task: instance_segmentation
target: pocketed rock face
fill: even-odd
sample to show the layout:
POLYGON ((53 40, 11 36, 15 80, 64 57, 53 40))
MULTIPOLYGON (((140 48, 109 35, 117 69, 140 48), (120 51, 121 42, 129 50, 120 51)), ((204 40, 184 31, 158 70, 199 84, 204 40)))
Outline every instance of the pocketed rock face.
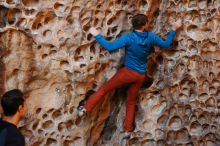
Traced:
POLYGON ((220 145, 220 125, 219 68, 220 64, 218 55, 220 38, 220 0, 194 0, 188 1, 182 0, 162 0, 156 2, 152 0, 115 0, 96 0, 92 1, 82 0, 67 0, 63 1, 55 0, 0 0, 0 48, 1 52, 0 69, 1 78, 0 89, 1 93, 10 89, 18 88, 24 91, 27 99, 28 114, 19 127, 25 136, 27 145, 34 146, 42 145, 65 146, 107 145, 111 146, 122 145, 220 145), (129 31, 131 26, 130 21, 131 17, 138 13, 147 13, 149 17, 150 29, 164 38, 170 27, 168 22, 178 18, 183 18, 183 29, 178 33, 170 50, 161 50, 156 48, 154 54, 150 56, 148 72, 154 79, 152 84, 149 88, 141 90, 138 99, 138 104, 136 114, 135 130, 128 141, 122 140, 122 125, 125 112, 125 105, 126 87, 109 93, 104 99, 86 119, 81 120, 76 118, 76 108, 106 81, 112 77, 122 64, 123 49, 109 53, 100 46, 88 32, 90 26, 101 28, 101 32, 108 40, 112 40, 129 31))

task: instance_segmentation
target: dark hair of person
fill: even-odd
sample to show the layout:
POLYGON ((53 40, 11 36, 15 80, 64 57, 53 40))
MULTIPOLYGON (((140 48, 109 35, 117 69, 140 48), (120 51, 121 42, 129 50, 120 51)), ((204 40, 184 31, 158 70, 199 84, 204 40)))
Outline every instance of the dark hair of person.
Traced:
POLYGON ((1 99, 1 103, 3 110, 5 116, 11 116, 15 115, 15 114, 17 111, 20 105, 23 105, 24 103, 23 93, 18 89, 14 89, 12 90, 11 90, 7 92, 3 95, 1 99))
POLYGON ((138 30, 142 28, 142 26, 144 26, 148 21, 148 19, 146 15, 142 14, 139 14, 135 15, 132 19, 132 23, 133 29, 138 30))

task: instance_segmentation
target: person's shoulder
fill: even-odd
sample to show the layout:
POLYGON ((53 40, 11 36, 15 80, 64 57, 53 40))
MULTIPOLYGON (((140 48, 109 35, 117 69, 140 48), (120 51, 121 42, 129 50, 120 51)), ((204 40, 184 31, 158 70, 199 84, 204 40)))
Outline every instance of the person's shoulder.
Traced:
POLYGON ((0 127, 3 129, 5 129, 6 127, 8 135, 10 136, 11 134, 12 137, 16 136, 20 137, 24 137, 23 136, 17 127, 17 126, 14 125, 6 121, 2 120, 0 120, 0 124, 1 126, 0 127))
POLYGON ((158 35, 156 33, 152 32, 148 32, 149 36, 150 41, 151 40, 156 40, 154 39, 158 37, 158 35))
POLYGON ((12 141, 16 143, 17 145, 19 142, 20 145, 24 145, 25 141, 24 137, 16 126, 14 127, 15 126, 11 126, 7 128, 7 141, 12 141))
POLYGON ((127 32, 126 35, 133 35, 134 33, 134 31, 129 31, 131 32, 127 32))
POLYGON ((124 37, 129 38, 133 37, 134 36, 134 32, 132 31, 128 32, 124 34, 123 33, 124 37))
POLYGON ((1 118, 0 121, 0 130, 4 128, 4 122, 1 118))
POLYGON ((9 128, 10 127, 14 127, 14 125, 4 120, 0 119, 0 129, 9 128))
POLYGON ((7 130, 9 134, 9 135, 21 137, 23 137, 23 136, 19 130, 16 126, 10 126, 6 128, 8 129, 7 130))
POLYGON ((157 35, 153 32, 149 32, 151 31, 148 32, 149 36, 154 36, 157 35))
POLYGON ((133 35, 134 35, 133 32, 128 32, 124 34, 123 35, 123 39, 127 41, 125 42, 128 44, 132 43, 130 41, 134 38, 133 35))
POLYGON ((25 145, 25 141, 24 137, 16 126, 4 120, 0 119, 0 130, 2 130, 6 129, 6 143, 10 143, 9 145, 11 144, 16 145, 23 146, 25 145))
POLYGON ((129 31, 128 33, 124 33, 118 36, 118 38, 122 38, 120 39, 127 41, 130 37, 131 35, 129 31))

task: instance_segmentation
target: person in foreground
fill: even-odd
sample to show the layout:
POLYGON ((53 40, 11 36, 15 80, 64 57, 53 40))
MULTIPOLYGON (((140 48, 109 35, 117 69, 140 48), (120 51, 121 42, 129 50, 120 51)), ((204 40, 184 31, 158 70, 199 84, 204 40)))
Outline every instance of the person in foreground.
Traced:
POLYGON ((108 92, 114 89, 123 86, 121 85, 130 84, 127 92, 126 107, 126 115, 124 121, 124 129, 125 137, 129 138, 131 133, 134 129, 135 108, 136 102, 136 97, 140 88, 145 79, 145 76, 148 56, 151 54, 153 46, 157 46, 161 48, 169 48, 176 33, 176 31, 181 25, 181 21, 174 22, 168 36, 166 40, 164 40, 155 34, 146 30, 148 24, 148 20, 146 15, 142 14, 138 14, 133 17, 132 20, 133 31, 123 35, 114 41, 110 42, 105 39, 94 27, 91 27, 89 31, 95 38, 101 46, 105 49, 109 51, 113 51, 118 49, 125 48, 125 56, 124 67, 119 70, 112 78, 99 88, 97 92, 93 94, 91 98, 88 100, 84 106, 80 106, 77 113, 78 117, 85 116, 87 112, 91 113, 94 108, 103 98, 108 92))
POLYGON ((24 99, 23 94, 20 90, 16 89, 6 92, 1 98, 1 104, 3 111, 3 117, 4 118, 0 119, 0 146, 25 146, 25 141, 24 137, 20 132, 17 127, 18 123, 23 119, 27 109, 26 108, 25 100, 24 99))

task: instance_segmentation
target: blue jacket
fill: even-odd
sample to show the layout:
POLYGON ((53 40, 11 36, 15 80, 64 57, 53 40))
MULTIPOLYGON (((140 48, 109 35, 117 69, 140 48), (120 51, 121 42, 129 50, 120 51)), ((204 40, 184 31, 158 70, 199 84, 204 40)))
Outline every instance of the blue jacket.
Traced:
POLYGON ((154 33, 145 31, 146 32, 140 32, 134 31, 123 35, 114 41, 111 42, 106 40, 103 36, 99 34, 95 36, 96 40, 107 50, 109 51, 113 51, 121 48, 125 48, 125 61, 124 65, 128 68, 142 74, 145 74, 147 65, 147 61, 148 57, 152 51, 152 46, 157 46, 161 48, 166 48, 170 47, 170 45, 175 35, 176 31, 172 30, 170 30, 169 34, 166 40, 164 40, 155 34, 154 33))

